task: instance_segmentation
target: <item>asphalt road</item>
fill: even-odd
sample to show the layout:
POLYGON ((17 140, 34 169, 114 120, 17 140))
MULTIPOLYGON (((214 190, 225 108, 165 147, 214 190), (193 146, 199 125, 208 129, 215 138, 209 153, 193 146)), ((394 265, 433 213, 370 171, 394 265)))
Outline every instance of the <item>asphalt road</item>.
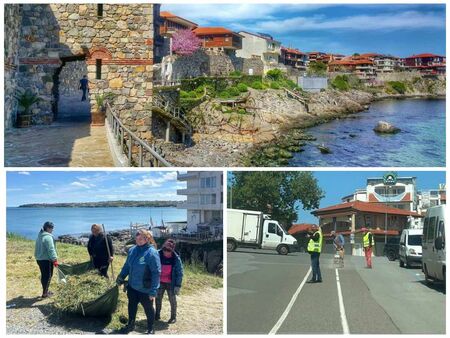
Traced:
POLYGON ((309 284, 304 282, 311 277, 309 253, 295 253, 283 256, 271 251, 239 249, 227 254, 228 264, 227 293, 227 333, 232 334, 245 334, 249 333, 262 334, 340 334, 344 333, 361 334, 395 334, 402 333, 441 334, 445 333, 445 288, 438 284, 430 286, 426 284, 420 268, 405 269, 399 267, 398 261, 390 262, 384 257, 373 257, 373 269, 366 269, 364 258, 346 256, 345 267, 338 269, 334 267, 332 254, 322 254, 320 260, 323 283, 309 284))

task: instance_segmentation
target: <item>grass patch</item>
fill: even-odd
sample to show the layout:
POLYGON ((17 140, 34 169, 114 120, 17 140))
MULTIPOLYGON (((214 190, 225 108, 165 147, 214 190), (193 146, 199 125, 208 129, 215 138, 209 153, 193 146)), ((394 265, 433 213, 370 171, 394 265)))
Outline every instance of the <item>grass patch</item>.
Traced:
MULTIPOLYGON (((6 301, 13 302, 19 306, 29 303, 29 299, 35 298, 41 295, 42 291, 40 283, 40 273, 34 257, 34 241, 26 239, 21 236, 13 234, 7 234, 7 245, 6 270, 7 280, 6 301)), ((219 288, 223 287, 223 282, 222 278, 206 273, 204 266, 200 264, 184 265, 185 272, 181 291, 181 295, 178 301, 181 307, 183 301, 182 296, 199 293, 208 288, 219 288)), ((90 259, 86 247, 62 243, 57 243, 58 258, 59 262, 84 262, 90 259)), ((127 306, 128 302, 126 294, 120 289, 118 305, 116 312, 112 315, 111 320, 106 327, 114 330, 122 327, 127 318, 127 306)), ((49 289, 55 292, 55 296, 45 301, 51 303, 60 296, 60 289, 63 285, 57 285, 57 275, 55 272, 49 289)), ((115 277, 119 273, 126 259, 125 256, 116 255, 112 264, 114 269, 115 277)), ((143 307, 139 307, 138 314, 138 318, 146 318, 142 308, 143 307)), ((168 300, 166 295, 163 302, 163 308, 169 308, 168 300)), ((64 316, 61 320, 71 321, 71 316, 64 316)), ((112 272, 111 267, 108 272, 111 277, 112 272)))
POLYGON ((390 89, 397 93, 402 94, 406 93, 407 89, 407 87, 405 83, 400 81, 390 81, 387 83, 390 89))

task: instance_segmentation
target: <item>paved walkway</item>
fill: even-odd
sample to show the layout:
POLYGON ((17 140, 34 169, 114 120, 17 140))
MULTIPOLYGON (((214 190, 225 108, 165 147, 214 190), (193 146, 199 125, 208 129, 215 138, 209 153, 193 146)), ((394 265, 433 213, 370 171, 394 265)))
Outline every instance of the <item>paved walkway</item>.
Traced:
POLYGON ((17 129, 12 129, 5 131, 5 166, 11 167, 114 167, 107 140, 105 127, 91 127, 86 111, 89 107, 87 103, 79 103, 79 98, 66 100, 65 105, 60 107, 59 120, 48 126, 33 126, 29 128, 17 129), (81 108, 79 114, 74 111, 73 107, 81 108))

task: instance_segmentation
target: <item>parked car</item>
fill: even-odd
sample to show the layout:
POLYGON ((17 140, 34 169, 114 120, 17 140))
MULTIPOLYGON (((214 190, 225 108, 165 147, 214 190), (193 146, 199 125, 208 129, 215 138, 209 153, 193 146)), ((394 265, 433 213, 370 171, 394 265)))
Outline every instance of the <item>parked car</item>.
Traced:
POLYGON ((388 259, 390 261, 394 261, 399 258, 399 245, 400 237, 396 236, 397 237, 391 237, 387 239, 387 242, 384 248, 384 254, 388 259))
POLYGON ((445 231, 445 205, 442 205, 429 208, 424 219, 424 223, 422 245, 422 250, 423 254, 422 261, 422 268, 425 275, 425 279, 428 281, 432 280, 445 281, 446 269, 445 231))
POLYGON ((401 234, 399 246, 399 263, 400 267, 409 267, 413 264, 422 265, 422 237, 423 229, 404 229, 401 234))

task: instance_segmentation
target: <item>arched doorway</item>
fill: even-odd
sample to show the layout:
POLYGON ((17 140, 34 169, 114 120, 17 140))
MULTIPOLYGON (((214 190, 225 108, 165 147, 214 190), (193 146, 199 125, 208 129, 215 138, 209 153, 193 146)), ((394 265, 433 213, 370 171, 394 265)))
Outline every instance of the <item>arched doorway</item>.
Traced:
POLYGON ((76 56, 61 57, 61 66, 56 69, 53 80, 54 80, 53 94, 54 96, 54 106, 53 108, 54 120, 66 122, 78 122, 89 123, 91 119, 91 107, 88 92, 87 95, 86 100, 82 101, 82 90, 80 90, 80 80, 85 76, 87 76, 87 70, 86 55, 74 55, 76 56))

